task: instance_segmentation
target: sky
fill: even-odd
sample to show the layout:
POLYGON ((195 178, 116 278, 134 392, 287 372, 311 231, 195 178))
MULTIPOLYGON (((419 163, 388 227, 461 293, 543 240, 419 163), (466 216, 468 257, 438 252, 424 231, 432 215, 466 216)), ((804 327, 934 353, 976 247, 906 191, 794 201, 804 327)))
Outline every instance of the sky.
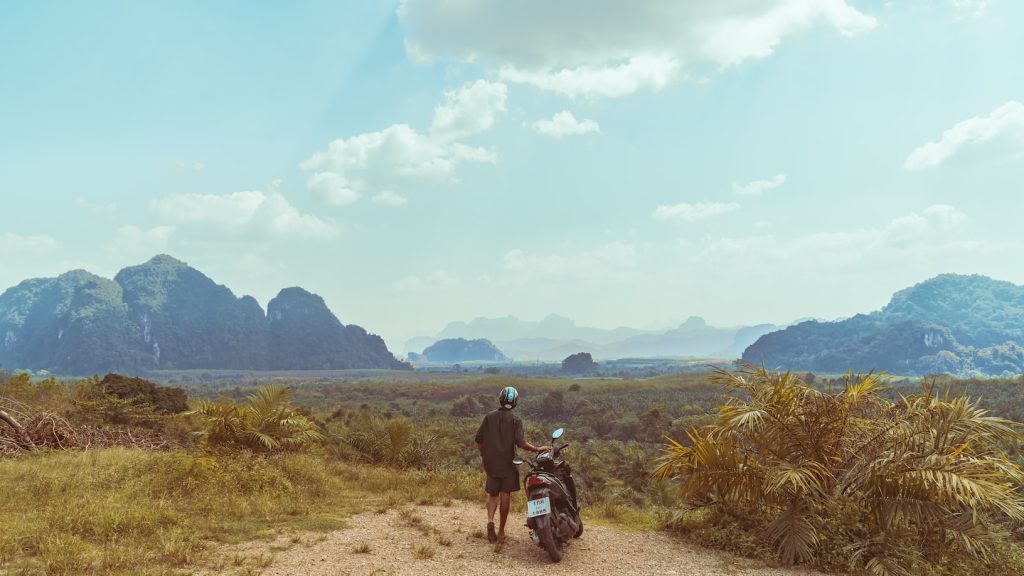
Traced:
POLYGON ((409 337, 435 334, 450 321, 510 315, 532 321, 555 312, 592 327, 668 328, 695 314, 722 326, 850 316, 882 307, 894 292, 941 273, 976 273, 1023 284, 1024 80, 1020 65, 1024 3, 1013 0, 725 0, 714 2, 575 0, 416 0, 360 2, 0 1, 0 288, 81 267, 106 277, 159 253, 171 254, 264 306, 281 288, 298 285, 321 295, 340 319, 381 334, 397 352, 409 337))

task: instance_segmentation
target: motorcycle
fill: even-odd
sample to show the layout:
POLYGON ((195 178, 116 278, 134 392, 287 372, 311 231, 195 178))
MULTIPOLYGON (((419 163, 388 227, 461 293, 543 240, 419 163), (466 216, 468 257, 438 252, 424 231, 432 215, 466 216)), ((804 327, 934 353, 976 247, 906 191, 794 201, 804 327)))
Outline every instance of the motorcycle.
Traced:
MULTIPOLYGON (((563 555, 563 546, 567 542, 582 535, 583 528, 576 488, 568 462, 558 459, 560 453, 569 445, 567 443, 538 454, 533 461, 530 470, 525 477, 528 510, 526 526, 531 529, 530 538, 537 544, 546 550, 552 562, 560 562, 563 555)), ((559 428, 552 433, 552 444, 563 435, 565 429, 559 428)), ((524 461, 517 458, 514 462, 518 467, 524 461)))

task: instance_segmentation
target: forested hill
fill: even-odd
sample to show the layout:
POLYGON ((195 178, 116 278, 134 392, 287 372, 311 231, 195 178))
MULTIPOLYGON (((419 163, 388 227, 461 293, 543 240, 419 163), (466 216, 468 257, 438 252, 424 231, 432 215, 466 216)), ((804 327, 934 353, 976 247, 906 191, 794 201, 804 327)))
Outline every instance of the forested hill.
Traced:
POLYGON ((767 367, 830 372, 840 372, 852 368, 859 370, 885 370, 900 374, 947 373, 966 376, 975 375, 1009 376, 1024 374, 1024 287, 978 275, 943 274, 896 293, 885 307, 878 311, 835 322, 805 322, 763 336, 744 351, 743 360, 765 363, 767 367))
POLYGON ((410 360, 446 364, 471 361, 504 362, 509 360, 489 339, 477 339, 469 340, 461 338, 453 338, 441 340, 424 349, 422 354, 409 353, 410 360))
POLYGON ((0 294, 0 363, 10 369, 45 369, 59 374, 82 375, 115 371, 131 373, 154 369, 240 369, 247 370, 381 368, 408 368, 392 355, 381 338, 356 325, 343 325, 319 297, 300 288, 287 288, 269 303, 267 315, 252 296, 238 297, 197 270, 169 256, 160 255, 139 266, 123 269, 112 281, 78 269, 55 278, 26 280, 0 294))

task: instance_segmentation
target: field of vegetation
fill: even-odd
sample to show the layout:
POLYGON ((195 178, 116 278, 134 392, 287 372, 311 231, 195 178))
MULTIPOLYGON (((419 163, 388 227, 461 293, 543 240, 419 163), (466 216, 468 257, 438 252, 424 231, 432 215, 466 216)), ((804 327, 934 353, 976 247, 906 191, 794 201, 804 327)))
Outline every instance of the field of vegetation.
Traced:
POLYGON ((542 444, 552 428, 563 427, 588 521, 616 523, 632 529, 666 529, 689 541, 771 561, 878 574, 929 574, 1018 573, 1024 569, 1024 510, 1018 421, 1024 419, 1024 382, 1017 380, 964 381, 945 379, 883 382, 876 378, 772 374, 748 367, 739 372, 684 373, 637 380, 574 379, 477 374, 362 373, 239 375, 209 379, 190 374, 161 374, 162 385, 117 376, 67 381, 0 373, 0 408, 20 429, 0 423, 0 574, 177 574, 203 567, 228 573, 259 574, 274 558, 225 556, 221 544, 288 534, 295 544, 342 526, 350 513, 461 499, 481 501, 483 477, 472 435, 503 385, 517 386, 528 441, 542 444))

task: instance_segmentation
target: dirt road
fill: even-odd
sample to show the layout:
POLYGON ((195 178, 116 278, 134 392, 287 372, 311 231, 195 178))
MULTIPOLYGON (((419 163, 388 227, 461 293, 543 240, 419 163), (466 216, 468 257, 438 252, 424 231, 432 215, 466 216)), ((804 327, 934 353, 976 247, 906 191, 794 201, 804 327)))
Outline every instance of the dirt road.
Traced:
MULTIPOLYGON (((685 545, 665 533, 626 531, 610 527, 587 525, 583 537, 567 546, 562 563, 551 564, 543 550, 531 542, 521 514, 514 515, 508 528, 509 538, 500 548, 487 542, 484 535, 485 517, 480 507, 457 501, 451 506, 415 506, 379 513, 370 512, 352 516, 348 528, 325 534, 286 538, 271 542, 248 543, 229 550, 237 566, 248 566, 251 558, 255 568, 241 572, 266 576, 463 575, 568 574, 589 576, 658 574, 684 576, 812 576, 815 572, 770 567, 716 551, 685 545)), ((215 573, 238 573, 239 568, 228 565, 215 573)))

